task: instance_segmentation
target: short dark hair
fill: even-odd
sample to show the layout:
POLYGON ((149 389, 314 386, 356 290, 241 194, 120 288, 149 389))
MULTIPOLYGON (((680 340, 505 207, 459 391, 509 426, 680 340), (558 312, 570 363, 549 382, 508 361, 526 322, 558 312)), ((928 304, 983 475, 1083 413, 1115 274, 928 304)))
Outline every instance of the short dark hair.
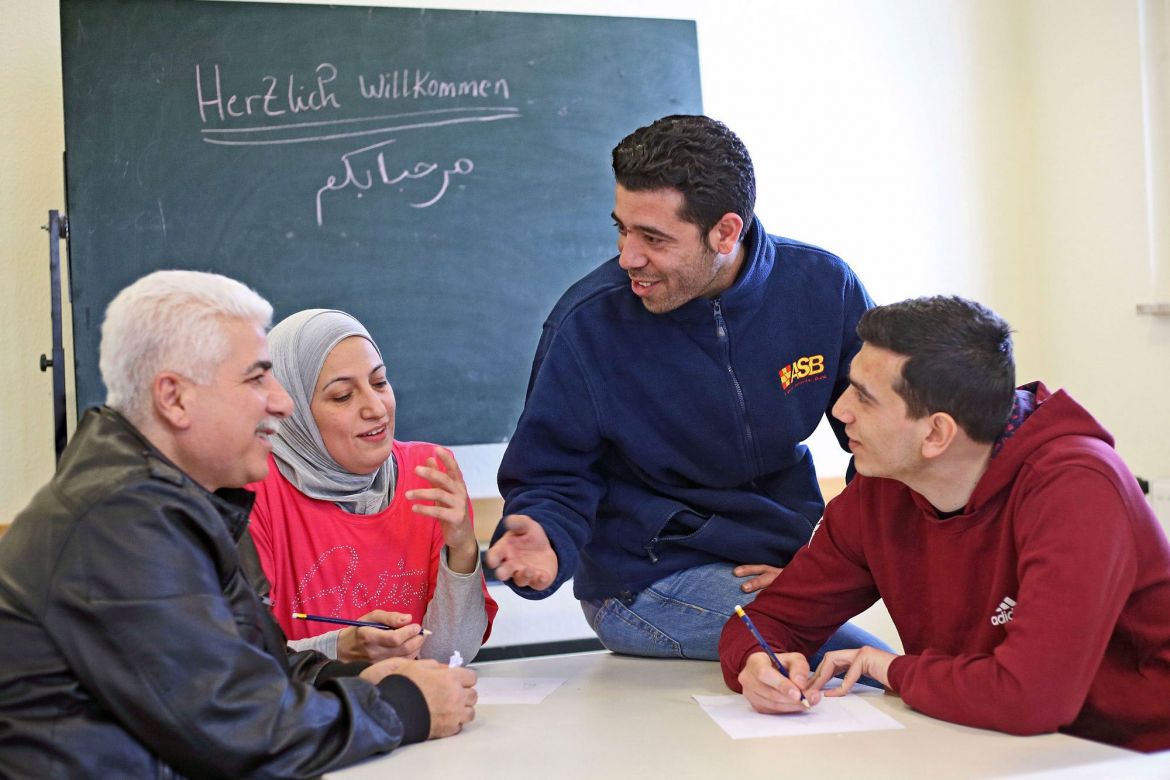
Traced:
POLYGON ((612 151, 612 164, 617 183, 632 192, 671 188, 680 192, 685 200, 680 218, 698 226, 705 236, 728 211, 738 214, 745 222, 740 238, 745 234, 753 218, 756 190, 753 164, 746 148, 740 139, 721 122, 702 115, 670 115, 636 130, 625 138, 612 151))
POLYGON ((856 330, 863 342, 908 357, 903 364, 901 380, 894 389, 905 402, 910 416, 916 419, 935 412, 950 414, 974 442, 992 443, 1003 431, 1012 409, 1015 385, 1015 370, 1010 326, 994 312, 979 303, 955 296, 933 296, 913 299, 868 310, 860 320, 856 330))

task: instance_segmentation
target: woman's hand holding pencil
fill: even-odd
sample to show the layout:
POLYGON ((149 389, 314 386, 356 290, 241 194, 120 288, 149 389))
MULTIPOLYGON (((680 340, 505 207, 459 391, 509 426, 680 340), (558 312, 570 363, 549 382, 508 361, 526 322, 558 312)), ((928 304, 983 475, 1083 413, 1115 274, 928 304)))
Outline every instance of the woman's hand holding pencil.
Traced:
POLYGON ((393 657, 417 658, 428 633, 419 624, 412 622, 409 614, 379 610, 375 610, 364 615, 357 621, 346 621, 309 615, 298 619, 313 620, 332 623, 338 623, 349 626, 339 632, 337 643, 337 659, 344 661, 367 661, 374 662, 393 657))

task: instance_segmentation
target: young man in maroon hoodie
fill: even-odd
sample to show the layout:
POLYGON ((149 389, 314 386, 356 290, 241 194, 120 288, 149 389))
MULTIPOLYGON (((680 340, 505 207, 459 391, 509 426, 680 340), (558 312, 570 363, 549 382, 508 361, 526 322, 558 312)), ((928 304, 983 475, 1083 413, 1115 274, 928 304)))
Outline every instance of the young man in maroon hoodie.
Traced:
POLYGON ((1023 735, 1059 731, 1142 751, 1170 749, 1170 545, 1134 478, 1115 451, 1112 436, 1064 391, 1051 392, 1038 381, 1016 389, 1009 326, 977 302, 933 296, 867 311, 857 326, 863 345, 850 367, 850 387, 835 404, 832 414, 845 424, 858 475, 829 506, 809 543, 746 610, 789 673, 782 677, 738 618, 727 622, 719 647, 725 681, 762 713, 798 712, 801 690, 813 706, 824 696, 843 696, 862 674, 878 680, 916 710, 948 721, 1023 735), (828 653, 814 674, 805 659, 842 623, 865 609, 882 597, 906 649, 902 656, 869 647, 828 653), (843 686, 821 693, 826 681, 843 670, 843 686))

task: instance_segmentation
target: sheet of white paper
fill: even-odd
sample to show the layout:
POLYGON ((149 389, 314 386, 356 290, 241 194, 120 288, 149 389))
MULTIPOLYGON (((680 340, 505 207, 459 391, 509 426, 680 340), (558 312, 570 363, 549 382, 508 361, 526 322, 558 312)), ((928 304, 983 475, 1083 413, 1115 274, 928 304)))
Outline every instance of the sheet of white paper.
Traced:
POLYGON ((550 694, 565 682, 567 678, 534 677, 528 678, 490 677, 480 676, 477 681, 478 705, 491 704, 539 704, 550 694))
POLYGON ((693 696, 695 700, 712 719, 733 739, 896 729, 905 728, 902 724, 873 706, 861 696, 853 694, 840 698, 826 698, 810 710, 802 713, 771 715, 756 712, 741 694, 720 696, 693 696))

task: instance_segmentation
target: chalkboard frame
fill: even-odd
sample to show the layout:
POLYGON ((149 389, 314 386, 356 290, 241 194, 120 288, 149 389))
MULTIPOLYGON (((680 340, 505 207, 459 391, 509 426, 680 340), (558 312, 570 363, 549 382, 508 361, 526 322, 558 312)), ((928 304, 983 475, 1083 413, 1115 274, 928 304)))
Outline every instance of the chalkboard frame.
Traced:
POLYGON ((78 410, 100 402, 105 395, 97 371, 98 334, 105 305, 121 287, 159 267, 220 271, 248 283, 272 301, 279 319, 303 307, 345 308, 363 320, 382 348, 399 402, 397 437, 456 445, 507 441, 519 415, 530 362, 544 317, 567 285, 613 254, 611 148, 624 134, 664 114, 702 112, 695 23, 687 20, 192 0, 61 0, 70 268, 78 410), (450 85, 470 92, 456 96, 424 93, 450 85), (347 138, 306 141, 306 134, 343 135, 347 138), (316 168, 306 177, 285 173, 294 168, 316 168), (316 145, 325 164, 303 150, 316 145), (368 173, 377 186, 361 189, 368 173))

